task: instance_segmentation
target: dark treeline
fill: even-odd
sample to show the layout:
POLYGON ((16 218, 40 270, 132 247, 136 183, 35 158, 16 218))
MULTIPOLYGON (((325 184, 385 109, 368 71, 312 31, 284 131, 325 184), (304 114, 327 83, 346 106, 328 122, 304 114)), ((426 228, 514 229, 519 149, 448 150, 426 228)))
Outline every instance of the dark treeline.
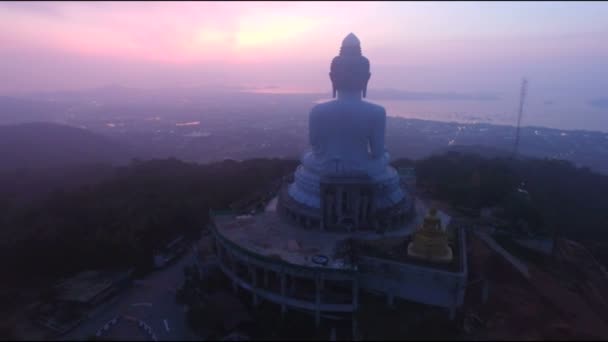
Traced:
MULTIPOLYGON (((586 168, 578 168, 568 161, 544 159, 483 158, 478 155, 451 152, 420 160, 415 163, 418 185, 430 192, 431 196, 448 202, 465 213, 475 216, 479 214, 481 207, 497 207, 498 216, 504 219, 507 224, 505 228, 514 230, 523 229, 532 233, 546 236, 555 234, 572 239, 584 241, 608 241, 608 202, 605 197, 608 192, 608 176, 595 173, 586 168)), ((397 161, 396 165, 407 164, 407 161, 397 161)))
MULTIPOLYGON (((238 200, 272 186, 276 180, 293 172, 298 162, 293 160, 255 159, 241 162, 227 161, 202 165, 169 159, 140 162, 135 160, 129 165, 104 172, 103 180, 62 190, 58 188, 43 199, 24 203, 13 200, 13 194, 0 191, 0 264, 11 280, 22 281, 42 277, 51 279, 87 269, 134 266, 143 269, 150 266, 151 256, 173 238, 181 234, 195 238, 207 222, 209 209, 226 209, 238 200)), ((451 152, 416 161, 397 160, 395 166, 415 166, 419 187, 428 191, 431 197, 448 202, 465 213, 476 216, 483 207, 497 207, 499 216, 504 219, 506 229, 519 230, 548 235, 558 232, 562 236, 579 240, 608 241, 608 202, 604 197, 608 190, 608 178, 563 161, 530 159, 484 158, 475 155, 451 152)))
POLYGON ((26 280, 30 278, 63 276, 86 269, 134 266, 141 270, 150 266, 152 255, 172 239, 181 234, 194 238, 207 223, 209 209, 224 209, 243 196, 260 190, 294 170, 297 162, 277 159, 256 159, 240 162, 230 161, 201 165, 169 159, 142 162, 134 161, 128 166, 115 169, 114 174, 105 180, 66 191, 56 190, 43 199, 26 205, 12 205, 9 195, 0 200, 2 232, 0 262, 5 272, 12 275, 11 279, 26 280))

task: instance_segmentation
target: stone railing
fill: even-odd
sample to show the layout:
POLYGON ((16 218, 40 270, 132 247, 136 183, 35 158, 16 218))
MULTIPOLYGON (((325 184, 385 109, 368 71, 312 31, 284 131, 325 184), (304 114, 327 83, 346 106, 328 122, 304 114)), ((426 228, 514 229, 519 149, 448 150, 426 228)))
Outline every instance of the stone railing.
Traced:
POLYGON ((117 316, 107 322, 102 328, 98 329, 95 335, 96 337, 100 337, 108 333, 111 327, 112 327, 118 323, 118 322, 121 318, 121 316, 117 316))
MULTIPOLYGON (((137 322, 138 328, 143 330, 146 335, 153 341, 158 341, 157 337, 151 327, 145 322, 139 319, 127 317, 127 319, 132 320, 137 322)), ((117 316, 107 322, 102 328, 98 329, 95 335, 98 338, 102 337, 108 334, 111 328, 117 324, 118 322, 122 320, 122 316, 117 316)))
POLYGON ((156 336, 152 328, 145 322, 141 320, 137 319, 138 327, 144 331, 152 341, 158 341, 156 336))

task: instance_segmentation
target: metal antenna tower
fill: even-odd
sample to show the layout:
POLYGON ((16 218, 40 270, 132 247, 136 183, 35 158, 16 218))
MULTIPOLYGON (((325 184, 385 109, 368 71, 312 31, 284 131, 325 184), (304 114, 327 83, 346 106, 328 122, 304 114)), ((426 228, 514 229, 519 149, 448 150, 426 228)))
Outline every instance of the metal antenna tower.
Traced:
POLYGON ((513 152, 513 157, 517 156, 520 136, 520 128, 523 111, 524 102, 527 90, 527 80, 523 77, 521 88, 518 115, 515 140, 513 152))

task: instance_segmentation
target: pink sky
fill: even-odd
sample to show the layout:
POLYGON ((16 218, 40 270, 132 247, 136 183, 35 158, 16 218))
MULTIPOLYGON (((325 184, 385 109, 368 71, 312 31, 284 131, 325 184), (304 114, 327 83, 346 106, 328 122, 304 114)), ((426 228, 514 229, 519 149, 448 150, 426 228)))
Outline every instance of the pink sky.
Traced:
POLYGON ((0 92, 6 94, 25 91, 75 89, 115 84, 136 87, 158 87, 180 85, 276 86, 324 91, 330 86, 327 75, 331 58, 337 54, 342 37, 352 31, 361 39, 364 54, 372 61, 372 87, 427 91, 460 91, 497 92, 515 88, 524 74, 532 79, 534 86, 547 92, 558 91, 600 96, 608 86, 608 45, 608 3, 550 3, 495 3, 317 2, 1 2, 0 7, 0 72, 3 76, 0 92))

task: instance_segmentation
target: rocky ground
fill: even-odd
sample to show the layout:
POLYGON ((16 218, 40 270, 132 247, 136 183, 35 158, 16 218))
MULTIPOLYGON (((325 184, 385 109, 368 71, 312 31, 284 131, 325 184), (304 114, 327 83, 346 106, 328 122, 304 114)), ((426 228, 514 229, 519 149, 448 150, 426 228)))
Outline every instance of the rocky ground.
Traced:
POLYGON ((559 257, 555 260, 551 259, 527 263, 530 275, 528 279, 513 270, 513 268, 487 247, 485 243, 475 237, 469 237, 470 258, 470 275, 472 280, 485 276, 489 281, 487 302, 482 302, 482 281, 473 286, 467 291, 465 307, 464 331, 469 338, 477 340, 494 339, 518 340, 527 339, 564 339, 569 340, 608 339, 608 331, 607 308, 605 299, 608 294, 607 279, 597 268, 591 267, 592 261, 582 253, 575 257, 576 251, 582 252, 582 246, 566 242, 560 243, 559 257), (583 277, 572 269, 585 269, 583 277))

